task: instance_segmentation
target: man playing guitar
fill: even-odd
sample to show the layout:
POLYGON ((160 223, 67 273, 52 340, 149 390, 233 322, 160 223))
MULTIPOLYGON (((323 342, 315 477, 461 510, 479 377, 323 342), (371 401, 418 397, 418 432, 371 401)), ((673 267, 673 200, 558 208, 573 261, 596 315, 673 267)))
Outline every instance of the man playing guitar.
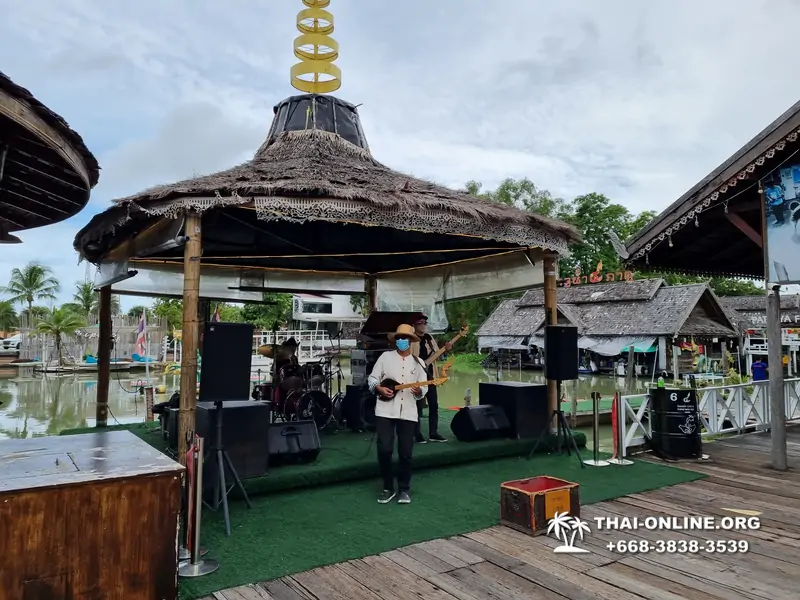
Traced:
POLYGON ((387 504, 397 495, 399 504, 411 503, 410 491, 411 465, 414 441, 414 433, 418 418, 417 402, 422 399, 427 391, 426 369, 420 360, 411 355, 410 343, 420 341, 411 325, 403 324, 387 337, 395 344, 396 350, 384 352, 378 359, 368 379, 369 390, 378 395, 375 411, 375 420, 378 460, 383 481, 383 490, 378 499, 378 503, 387 504), (393 456, 395 435, 397 439, 398 459, 397 489, 395 491, 393 471, 393 456))
MULTIPOLYGON (((439 347, 431 335, 426 332, 428 317, 421 314, 414 324, 414 328, 419 341, 411 344, 411 354, 426 362, 430 356, 439 351, 439 347)), ((438 393, 435 385, 429 385, 427 392, 427 402, 429 409, 429 435, 428 439, 432 442, 444 442, 448 440, 438 433, 438 393)), ((434 360, 427 368, 427 379, 434 379, 438 377, 437 367, 434 360)), ((415 428, 415 442, 420 443, 427 443, 422 433, 419 419, 415 428)), ((420 400, 418 404, 419 417, 422 417, 423 406, 424 402, 420 400)), ((450 351, 453 345, 449 342, 445 344, 445 351, 450 351)))

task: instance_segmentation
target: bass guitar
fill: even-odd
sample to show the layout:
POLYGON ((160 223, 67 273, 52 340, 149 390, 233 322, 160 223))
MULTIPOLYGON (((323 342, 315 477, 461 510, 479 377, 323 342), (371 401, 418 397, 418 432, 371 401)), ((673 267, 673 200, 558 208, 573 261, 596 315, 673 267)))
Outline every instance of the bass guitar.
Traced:
MULTIPOLYGON (((450 340, 451 346, 455 344, 458 340, 467 335, 469 331, 469 328, 465 321, 464 322, 462 316, 462 325, 460 330, 456 336, 450 340)), ((435 361, 446 351, 446 347, 442 347, 436 352, 430 356, 425 360, 425 365, 426 367, 430 365, 435 361)))
MULTIPOLYGON (((415 387, 419 387, 432 385, 439 386, 448 381, 447 371, 453 366, 453 357, 441 367, 441 373, 440 377, 431 380, 411 383, 401 384, 392 379, 387 378, 382 381, 380 386, 391 390, 395 392, 415 387)), ((377 398, 383 401, 390 401, 394 398, 388 398, 378 393, 377 398)))

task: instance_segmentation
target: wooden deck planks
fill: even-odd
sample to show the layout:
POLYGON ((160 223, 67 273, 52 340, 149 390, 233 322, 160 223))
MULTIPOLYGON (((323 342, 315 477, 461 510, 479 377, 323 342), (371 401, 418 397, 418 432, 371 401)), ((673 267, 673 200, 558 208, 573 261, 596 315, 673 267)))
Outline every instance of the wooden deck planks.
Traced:
POLYGON ((547 536, 531 536, 500 526, 446 539, 433 540, 381 554, 300 573, 269 582, 225 590, 203 600, 333 600, 356 597, 371 600, 499 600, 545 599, 550 600, 795 600, 797 596, 797 574, 800 570, 800 426, 789 426, 787 433, 791 470, 779 473, 769 468, 769 437, 764 434, 752 434, 704 444, 709 461, 677 463, 672 466, 703 472, 709 478, 582 507, 582 517, 589 520, 592 531, 581 545, 591 553, 575 555, 553 553, 559 541, 547 536), (751 531, 597 531, 594 517, 661 517, 708 516, 717 518, 743 516, 742 511, 758 511, 762 528, 751 531), (747 540, 750 548, 746 554, 621 554, 608 551, 606 543, 626 539, 705 541, 709 539, 747 540))

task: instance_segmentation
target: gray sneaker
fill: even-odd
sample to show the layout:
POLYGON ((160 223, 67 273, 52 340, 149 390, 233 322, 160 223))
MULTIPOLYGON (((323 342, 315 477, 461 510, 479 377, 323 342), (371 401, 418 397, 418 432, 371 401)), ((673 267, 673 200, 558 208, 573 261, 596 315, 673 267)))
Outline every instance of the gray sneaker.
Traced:
POLYGON ((378 500, 379 503, 384 504, 389 503, 396 495, 395 491, 391 490, 383 490, 381 494, 379 495, 378 500))
POLYGON ((401 504, 407 504, 411 503, 411 498, 409 493, 404 491, 398 494, 398 503, 401 504))

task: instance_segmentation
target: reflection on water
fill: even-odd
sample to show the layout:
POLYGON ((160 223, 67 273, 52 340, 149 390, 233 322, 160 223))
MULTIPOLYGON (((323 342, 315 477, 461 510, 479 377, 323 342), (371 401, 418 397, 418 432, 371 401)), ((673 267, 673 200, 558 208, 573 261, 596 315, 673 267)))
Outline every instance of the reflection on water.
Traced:
MULTIPOLYGON (((0 382, 0 438, 24 438, 45 435, 55 435, 64 429, 94 426, 97 374, 50 376, 35 375, 30 368, 4 372, 0 382)), ((145 374, 111 373, 109 396, 109 424, 138 422, 144 419, 145 413, 144 399, 132 385, 145 374)), ((441 407, 462 406, 467 388, 471 392, 473 404, 478 404, 479 383, 498 380, 498 370, 477 368, 454 368, 449 372, 450 379, 439 391, 441 407)), ((605 399, 610 399, 615 392, 624 392, 624 378, 600 376, 586 376, 575 382, 565 382, 563 392, 569 400, 576 395, 579 400, 590 399, 590 391, 599 391, 605 399)), ((507 381, 545 382, 542 372, 512 369, 499 371, 499 379, 507 381)), ((153 382, 166 385, 167 395, 156 395, 155 402, 165 401, 179 387, 180 375, 152 375, 153 382)), ((344 377, 342 388, 350 378, 349 366, 343 363, 344 377)), ((644 393, 644 381, 637 380, 633 392, 644 393)))
MULTIPOLYGON (((95 422, 95 405, 97 385, 96 373, 88 374, 60 376, 33 374, 32 369, 19 369, 19 374, 15 377, 0 379, 0 434, 0 438, 25 438, 46 435, 56 435, 63 429, 92 426, 95 422)), ((144 419, 145 411, 144 397, 130 384, 142 378, 143 374, 111 373, 109 396, 109 424, 137 422, 144 419)), ((158 383, 166 384, 168 390, 178 389, 180 376, 170 375, 153 378, 158 383)), ((166 400, 168 396, 156 396, 156 402, 166 400)))
MULTIPOLYGON (((501 370, 477 367, 470 369, 454 369, 450 371, 448 383, 439 390, 440 404, 444 406, 461 406, 467 389, 471 392, 473 404, 477 404, 479 386, 480 382, 509 381, 516 381, 545 384, 546 380, 542 371, 522 370, 515 368, 501 370)), ((625 389, 625 377, 620 377, 589 375, 581 375, 579 380, 562 383, 562 393, 568 401, 576 397, 578 401, 591 400, 591 392, 595 391, 600 393, 603 399, 611 399, 615 393, 626 394, 642 394, 646 392, 644 383, 649 383, 650 379, 635 379, 630 390, 625 389)))

